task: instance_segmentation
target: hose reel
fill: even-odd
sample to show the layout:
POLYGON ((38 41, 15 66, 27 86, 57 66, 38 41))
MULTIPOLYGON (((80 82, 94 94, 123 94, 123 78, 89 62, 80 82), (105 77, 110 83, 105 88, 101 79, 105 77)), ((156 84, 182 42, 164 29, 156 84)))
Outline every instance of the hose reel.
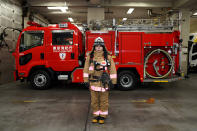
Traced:
POLYGON ((157 79, 161 79, 167 77, 172 72, 173 68, 174 65, 173 60, 169 53, 167 51, 160 49, 156 49, 152 51, 146 56, 144 66, 146 75, 150 77, 151 78, 157 79))

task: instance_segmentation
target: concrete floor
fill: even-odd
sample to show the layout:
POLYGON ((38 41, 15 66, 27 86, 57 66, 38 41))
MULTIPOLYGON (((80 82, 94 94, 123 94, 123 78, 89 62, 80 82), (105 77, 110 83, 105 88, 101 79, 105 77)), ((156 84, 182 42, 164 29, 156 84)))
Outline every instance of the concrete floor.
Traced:
POLYGON ((175 131, 193 131, 197 130, 197 83, 196 85, 197 78, 197 74, 191 74, 190 79, 169 83, 145 84, 138 89, 133 91, 124 91, 112 90, 110 93, 110 114, 104 125, 94 124, 91 123, 91 112, 88 113, 89 107, 89 91, 83 87, 75 84, 69 85, 61 84, 49 90, 40 91, 30 89, 26 83, 14 82, 0 86, 0 131, 102 131, 175 131), (155 98, 155 104, 150 104, 142 101, 151 98, 155 98))

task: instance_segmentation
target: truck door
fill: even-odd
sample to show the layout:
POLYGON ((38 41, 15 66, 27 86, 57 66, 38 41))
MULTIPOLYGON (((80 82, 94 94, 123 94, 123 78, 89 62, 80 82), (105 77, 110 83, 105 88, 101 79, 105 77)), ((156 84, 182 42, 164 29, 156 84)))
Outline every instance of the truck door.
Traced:
POLYGON ((78 37, 73 30, 51 30, 49 33, 49 40, 48 44, 46 48, 47 52, 46 57, 48 65, 49 66, 55 71, 72 71, 77 65, 78 67, 78 44, 77 44, 76 40, 78 37))
POLYGON ((18 48, 16 48, 15 56, 16 66, 19 73, 19 75, 26 77, 28 76, 28 72, 32 66, 38 64, 42 64, 43 62, 43 57, 42 59, 44 52, 43 46, 44 40, 44 31, 40 30, 41 31, 35 30, 37 31, 31 30, 33 31, 26 31, 22 32, 18 46, 18 48))

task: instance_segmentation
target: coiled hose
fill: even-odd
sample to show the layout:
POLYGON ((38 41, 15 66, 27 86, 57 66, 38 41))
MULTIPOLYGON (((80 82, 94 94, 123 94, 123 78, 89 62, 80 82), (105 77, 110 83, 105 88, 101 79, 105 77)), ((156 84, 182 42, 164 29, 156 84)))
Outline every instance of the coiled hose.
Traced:
MULTIPOLYGON (((172 70, 174 65, 173 60, 169 53, 164 50, 160 49, 156 49, 154 50, 149 53, 148 54, 145 59, 144 66, 145 64, 145 71, 146 75, 150 77, 151 78, 157 79, 161 79, 166 77, 170 74, 172 70), (154 76, 150 74, 146 71, 147 65, 147 63, 149 59, 152 54, 156 53, 157 52, 161 52, 168 58, 169 64, 170 65, 171 65, 170 69, 169 70, 166 74, 162 75, 159 74, 157 70, 157 69, 154 68, 156 73, 158 76, 154 76)), ((153 64, 153 67, 157 62, 156 60, 153 64)))

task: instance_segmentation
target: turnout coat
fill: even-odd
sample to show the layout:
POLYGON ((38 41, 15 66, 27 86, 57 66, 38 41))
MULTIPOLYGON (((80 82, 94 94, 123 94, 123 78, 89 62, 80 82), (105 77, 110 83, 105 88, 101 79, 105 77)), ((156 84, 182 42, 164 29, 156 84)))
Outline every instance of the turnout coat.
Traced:
POLYGON ((109 54, 107 57, 107 61, 104 57, 104 52, 102 51, 94 51, 94 57, 92 58, 91 59, 89 54, 86 59, 84 68, 83 73, 84 82, 89 82, 90 84, 90 89, 94 91, 99 91, 103 92, 107 91, 109 87, 107 86, 105 86, 105 89, 101 81, 92 82, 91 80, 96 80, 93 78, 97 77, 100 77, 102 75, 103 71, 107 72, 109 74, 110 78, 111 79, 113 84, 116 84, 117 82, 117 73, 116 69, 115 64, 111 56, 109 54), (103 68, 104 65, 104 70, 98 70, 100 71, 95 70, 95 65, 94 62, 96 62, 101 63, 101 65, 98 65, 97 68, 103 68), (108 62, 109 64, 109 66, 105 66, 108 62), (90 60, 95 61, 93 62, 89 62, 92 61, 90 60))

